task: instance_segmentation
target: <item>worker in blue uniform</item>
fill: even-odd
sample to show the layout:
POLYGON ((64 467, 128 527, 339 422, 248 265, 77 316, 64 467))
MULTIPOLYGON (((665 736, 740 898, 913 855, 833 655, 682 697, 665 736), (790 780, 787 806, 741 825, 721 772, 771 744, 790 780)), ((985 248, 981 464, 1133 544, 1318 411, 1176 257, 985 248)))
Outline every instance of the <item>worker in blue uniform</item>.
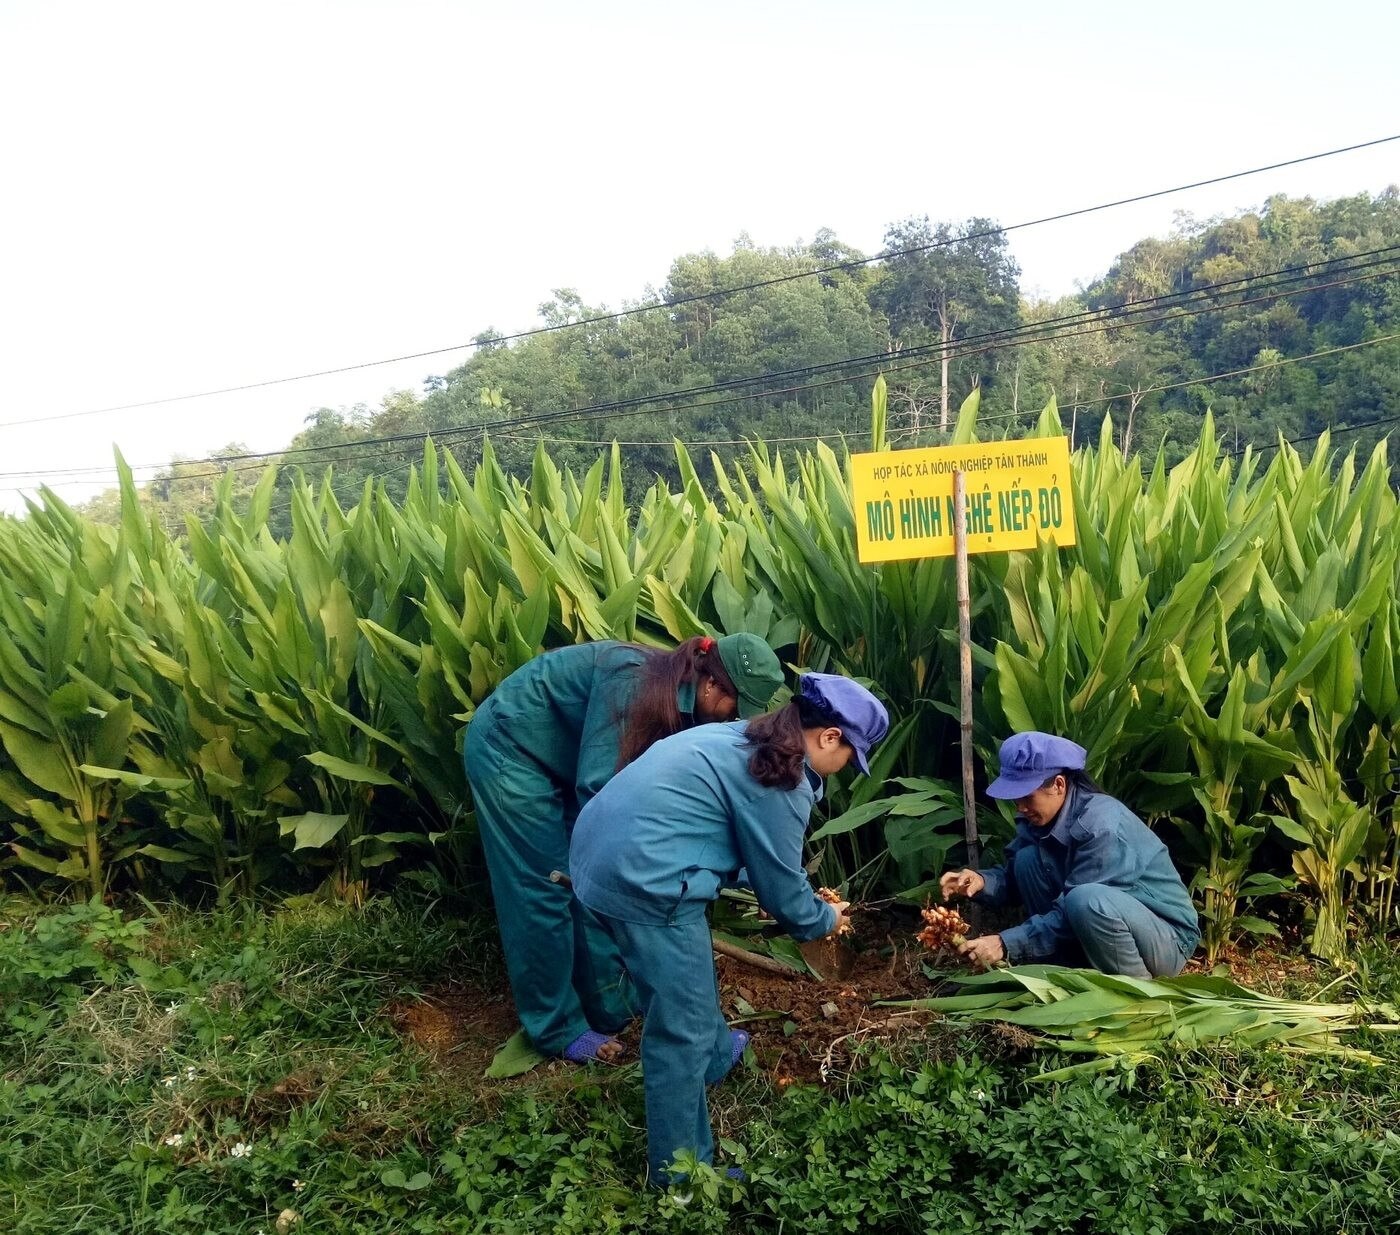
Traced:
POLYGON ((986 869, 949 872, 940 878, 943 896, 964 895, 993 906, 1021 903, 1031 915, 1022 924, 965 942, 959 950, 975 964, 1046 962, 1081 967, 1087 965, 1106 973, 1140 977, 1176 976, 1200 942, 1200 926, 1195 907, 1161 840, 1123 804, 1105 793, 1085 774, 1086 750, 1068 739, 1040 732, 1022 732, 1007 739, 1000 748, 1000 775, 987 787, 988 796, 1016 803, 1016 834, 1006 847, 1003 865, 986 869))
POLYGON ((553 872, 568 872, 568 837, 580 809, 618 770, 659 738, 693 725, 761 714, 783 679, 781 663, 761 637, 741 633, 720 638, 694 637, 669 652, 609 641, 583 644, 541 654, 507 677, 477 709, 464 738, 464 759, 492 888, 507 971, 522 1026, 539 1052, 577 1062, 614 1059, 622 1048, 612 1036, 635 1012, 614 943, 572 898, 567 882, 550 879, 553 872))
POLYGON ((888 730, 888 712, 868 690, 844 676, 804 674, 791 704, 749 722, 699 727, 660 741, 611 780, 582 810, 570 845, 574 893, 615 940, 640 997, 644 1022, 641 1050, 646 1105, 649 1179, 659 1185, 676 1179, 675 1155, 686 1150, 708 1164, 714 1151, 704 1087, 721 1079, 740 1058, 747 1036, 728 1028, 720 1009, 706 908, 743 868, 759 902, 794 939, 807 940, 829 935, 843 923, 845 906, 829 904, 814 893, 803 867, 803 841, 810 813, 822 794, 823 780, 853 761, 868 774, 868 753, 888 730))

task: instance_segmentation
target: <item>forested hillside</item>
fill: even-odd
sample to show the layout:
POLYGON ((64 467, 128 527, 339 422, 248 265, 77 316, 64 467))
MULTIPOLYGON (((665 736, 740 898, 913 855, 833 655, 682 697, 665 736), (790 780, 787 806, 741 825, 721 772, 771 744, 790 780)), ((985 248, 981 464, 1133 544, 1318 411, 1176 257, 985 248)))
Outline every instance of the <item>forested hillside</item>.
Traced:
MULTIPOLYGON (((1141 240, 1075 296, 1048 303, 1023 297, 1009 238, 985 218, 950 224, 912 218, 890 226, 878 261, 821 232, 812 243, 765 250, 741 238, 730 255, 690 254, 675 259, 665 283, 618 308, 585 303, 574 290, 558 289, 540 308, 540 329, 508 341, 487 330, 466 363, 415 392, 392 392, 377 408, 319 409, 282 458, 315 472, 333 463, 338 494, 352 502, 370 477, 398 494, 421 447, 415 435, 432 433, 470 468, 488 431, 505 466, 523 470, 542 436, 558 464, 582 468, 603 441, 625 442, 638 484, 651 471, 670 474, 672 436, 731 458, 742 437, 784 440, 844 436, 859 449, 868 426, 868 390, 877 371, 889 382, 892 436, 899 446, 937 443, 951 409, 980 384, 984 426, 1015 434, 1054 395, 1079 441, 1111 415, 1118 443, 1130 452, 1165 441, 1186 452, 1209 406, 1236 449, 1368 424, 1335 440, 1369 446, 1400 416, 1400 337, 1400 225, 1400 191, 1328 202, 1275 197, 1259 212, 1203 222, 1182 216, 1170 237, 1141 240)), ((153 504, 173 527, 211 503, 216 471, 206 461, 176 464, 148 487, 153 504)), ((235 484, 250 489, 260 462, 239 461, 235 484)), ((113 503, 101 497, 88 507, 98 517, 113 503)))

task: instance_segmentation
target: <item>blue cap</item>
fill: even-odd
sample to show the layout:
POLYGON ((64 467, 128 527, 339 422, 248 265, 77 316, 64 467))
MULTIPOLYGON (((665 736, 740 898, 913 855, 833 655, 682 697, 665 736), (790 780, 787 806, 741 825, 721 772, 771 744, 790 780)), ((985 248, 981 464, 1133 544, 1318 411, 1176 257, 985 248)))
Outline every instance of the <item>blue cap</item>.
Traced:
POLYGON ((1087 751, 1073 741, 1054 735, 1032 731, 1016 734, 1004 741, 999 751, 1000 775, 986 788, 987 796, 1000 799, 1015 800, 1026 796, 1038 788, 1053 775, 1068 770, 1082 770, 1085 766, 1087 751))
POLYGON ((853 748, 857 765, 864 774, 869 775, 868 754, 871 748, 884 737, 889 727, 889 717, 886 708, 870 691, 853 680, 841 675, 808 672, 799 678, 799 691, 802 698, 830 716, 832 724, 840 728, 844 740, 853 748))

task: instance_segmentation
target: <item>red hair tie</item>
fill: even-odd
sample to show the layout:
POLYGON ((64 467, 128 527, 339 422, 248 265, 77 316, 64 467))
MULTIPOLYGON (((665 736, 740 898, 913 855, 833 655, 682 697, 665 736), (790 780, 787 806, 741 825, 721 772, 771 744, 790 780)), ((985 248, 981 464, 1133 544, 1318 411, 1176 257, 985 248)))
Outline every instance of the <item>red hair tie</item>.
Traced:
POLYGON ((699 647, 702 653, 710 653, 715 648, 715 642, 713 638, 706 636, 701 639, 699 647))

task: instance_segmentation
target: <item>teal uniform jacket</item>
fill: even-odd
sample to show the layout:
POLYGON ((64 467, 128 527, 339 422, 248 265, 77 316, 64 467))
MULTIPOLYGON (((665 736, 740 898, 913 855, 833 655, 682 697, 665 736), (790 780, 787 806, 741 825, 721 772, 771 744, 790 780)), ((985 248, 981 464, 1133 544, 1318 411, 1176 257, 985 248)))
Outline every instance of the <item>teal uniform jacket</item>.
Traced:
POLYGON ((1059 814, 1049 826, 1037 827, 1018 817, 1016 833, 1005 849, 1004 865, 979 871, 986 885, 975 899, 996 906, 1021 902, 1031 915, 1026 922, 1000 932, 1008 958, 1017 964, 1058 955, 1077 938, 1066 907, 1066 897, 1076 888, 1095 884, 1125 893, 1169 927, 1184 958, 1191 954, 1200 938, 1199 920, 1189 893, 1178 874, 1162 841, 1123 804, 1107 794, 1085 793, 1072 786, 1059 814))
MULTIPOLYGON (((614 1033, 636 1013, 615 943, 563 884, 550 881, 551 871, 568 871, 569 835, 579 811, 615 774, 625 713, 638 687, 646 652, 614 641, 573 646, 539 655, 505 679, 478 709, 466 732, 464 759, 492 887, 505 962, 521 1024, 539 1051, 557 1056, 588 1032, 614 1033)), ((693 709, 693 697, 677 700, 684 713, 693 709)))
POLYGON ((638 684, 637 670, 644 662, 645 652, 611 640, 568 647, 538 655, 506 678, 478 709, 470 728, 491 730, 492 742, 525 758, 566 790, 572 815, 612 777, 618 763, 622 721, 638 684))
POLYGON ((660 741, 611 780, 604 791, 584 806, 572 836, 570 862, 575 894, 590 909, 624 921, 646 924, 667 924, 702 919, 707 905, 744 869, 759 901, 796 940, 824 937, 837 925, 837 910, 816 896, 803 867, 803 838, 822 783, 811 771, 794 790, 761 786, 747 770, 752 749, 745 737, 746 721, 700 726, 660 741))
POLYGON ((838 910, 815 895, 802 863, 803 838, 822 783, 811 771, 792 790, 761 786, 747 770, 752 750, 744 736, 746 721, 702 726, 663 739, 618 774, 580 812, 569 853, 575 893, 615 941, 639 996, 644 1019, 641 1052, 646 1107, 649 1179, 657 1185, 676 1179, 675 1154, 687 1150, 702 1162, 712 1162, 714 1149, 705 1090, 729 1072, 741 1050, 722 1015, 705 908, 743 867, 760 901, 794 938, 805 940, 828 934, 837 926, 838 910))

